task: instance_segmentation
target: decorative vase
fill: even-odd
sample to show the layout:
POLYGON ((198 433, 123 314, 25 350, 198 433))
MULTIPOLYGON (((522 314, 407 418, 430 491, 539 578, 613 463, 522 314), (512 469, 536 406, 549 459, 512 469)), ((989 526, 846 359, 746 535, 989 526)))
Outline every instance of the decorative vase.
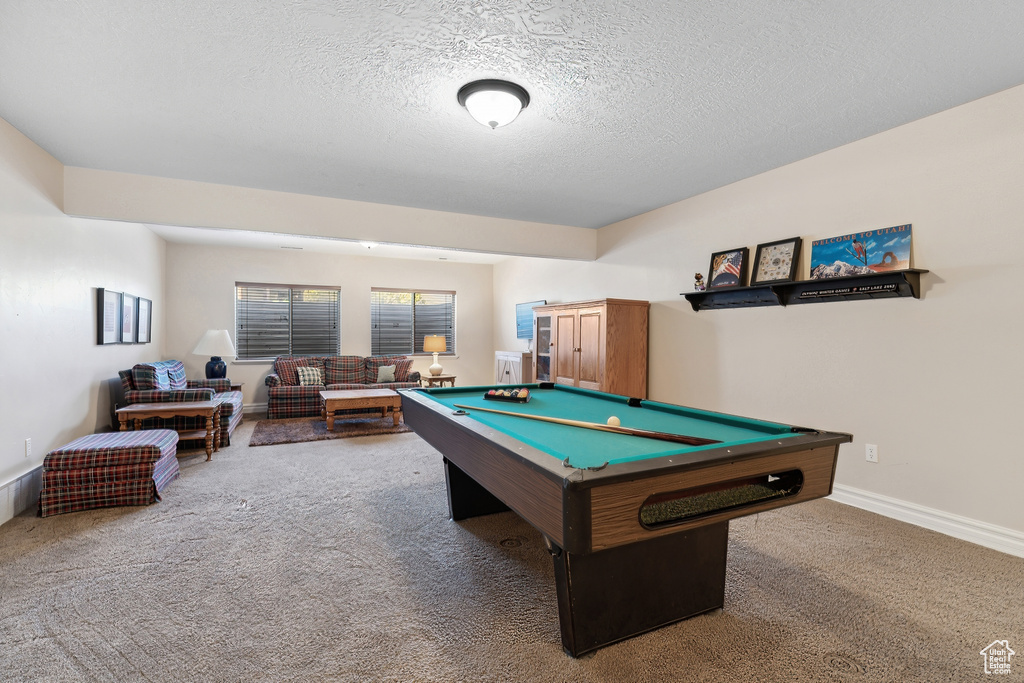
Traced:
POLYGON ((210 361, 206 364, 206 375, 207 379, 226 378, 226 364, 220 356, 213 356, 210 361))

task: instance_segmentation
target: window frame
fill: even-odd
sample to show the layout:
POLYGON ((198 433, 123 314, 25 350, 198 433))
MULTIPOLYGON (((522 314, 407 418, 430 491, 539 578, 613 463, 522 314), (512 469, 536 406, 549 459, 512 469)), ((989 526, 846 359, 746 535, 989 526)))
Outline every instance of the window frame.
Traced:
MULTIPOLYGON (((288 355, 311 356, 341 355, 341 286, 246 282, 235 282, 235 322, 234 326, 237 361, 273 361, 276 357, 288 355), (252 346, 258 346, 249 329, 242 331, 242 306, 250 303, 261 304, 252 297, 242 297, 242 289, 287 290, 287 352, 282 347, 271 349, 269 354, 254 355, 252 346), (334 348, 330 352, 296 353, 296 323, 299 323, 299 335, 304 334, 301 326, 322 322, 318 317, 330 322, 333 317, 333 331, 327 333, 327 341, 334 348), (313 308, 318 302, 295 298, 297 292, 329 292, 333 297, 333 309, 326 314, 313 308), (296 314, 296 302, 302 307, 306 302, 310 304, 309 310, 296 314)), ((264 302, 266 306, 279 305, 284 301, 268 301, 264 302)), ((313 338, 300 343, 317 343, 314 332, 313 338)), ((272 334, 274 330, 264 327, 262 332, 272 334)), ((272 346, 273 339, 266 343, 272 346)), ((309 336, 308 328, 304 333, 309 336)))
MULTIPOLYGON (((457 292, 453 290, 419 289, 380 287, 370 287, 370 338, 371 355, 382 355, 432 356, 432 353, 422 351, 424 335, 440 333, 440 327, 427 325, 429 320, 417 322, 416 307, 416 300, 419 295, 430 297, 442 296, 451 298, 445 305, 449 308, 444 315, 447 328, 444 329, 447 350, 439 356, 454 356, 457 352, 456 320, 457 316, 457 292), (400 350, 393 348, 380 348, 381 340, 377 338, 379 334, 378 327, 379 323, 377 307, 381 305, 376 296, 384 293, 402 294, 410 296, 410 322, 411 350, 400 350)), ((431 305, 422 303, 418 305, 431 305)))

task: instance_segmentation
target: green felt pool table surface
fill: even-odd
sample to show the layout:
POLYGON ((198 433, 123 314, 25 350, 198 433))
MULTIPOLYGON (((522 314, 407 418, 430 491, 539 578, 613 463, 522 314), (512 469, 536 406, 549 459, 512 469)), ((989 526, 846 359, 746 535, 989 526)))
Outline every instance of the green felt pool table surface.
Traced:
POLYGON ((560 385, 543 389, 536 385, 516 385, 530 388, 530 400, 526 403, 483 398, 489 389, 508 389, 512 387, 477 386, 423 390, 430 397, 455 411, 457 406, 467 406, 472 419, 502 432, 577 468, 586 469, 678 454, 786 438, 803 433, 792 426, 652 401, 643 400, 636 406, 627 404, 628 398, 560 385), (525 414, 568 419, 605 424, 610 416, 618 417, 623 427, 633 428, 713 439, 722 443, 696 446, 589 429, 473 410, 473 406, 525 414))

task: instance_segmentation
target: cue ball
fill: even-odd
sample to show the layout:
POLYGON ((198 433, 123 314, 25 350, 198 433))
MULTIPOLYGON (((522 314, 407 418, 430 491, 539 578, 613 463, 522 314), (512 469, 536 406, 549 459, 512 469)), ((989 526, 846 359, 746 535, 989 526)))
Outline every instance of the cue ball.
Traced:
POLYGON ((619 418, 615 416, 610 416, 607 421, 607 424, 611 426, 620 426, 620 422, 619 418))

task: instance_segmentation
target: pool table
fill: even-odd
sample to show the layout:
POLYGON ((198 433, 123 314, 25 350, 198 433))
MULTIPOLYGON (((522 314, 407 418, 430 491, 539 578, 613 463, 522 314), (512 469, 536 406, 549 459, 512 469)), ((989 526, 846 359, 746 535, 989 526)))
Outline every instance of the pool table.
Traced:
POLYGON ((830 495, 839 447, 851 436, 547 383, 519 385, 530 391, 526 402, 484 396, 491 390, 511 390, 510 385, 400 390, 406 424, 443 455, 450 516, 455 520, 512 509, 541 533, 553 558, 562 643, 569 655, 578 655, 685 618, 723 607, 729 519, 830 495), (535 417, 577 420, 600 426, 617 416, 622 427, 713 440, 712 444, 694 445, 531 419, 535 417), (484 412, 494 408, 517 415, 484 412))

